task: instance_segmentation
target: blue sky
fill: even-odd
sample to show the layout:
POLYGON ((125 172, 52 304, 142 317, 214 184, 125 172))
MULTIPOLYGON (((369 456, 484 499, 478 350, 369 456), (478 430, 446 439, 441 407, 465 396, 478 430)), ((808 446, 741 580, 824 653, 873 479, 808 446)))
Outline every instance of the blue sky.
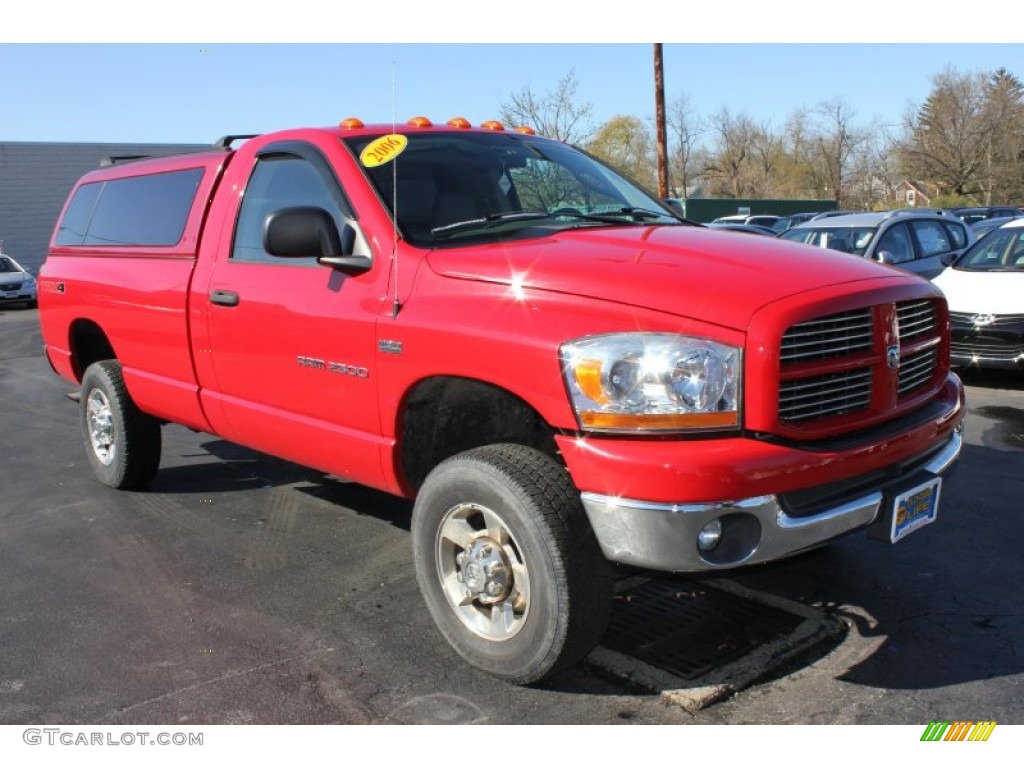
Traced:
MULTIPOLYGON (((501 104, 526 86, 542 94, 572 70, 579 81, 578 99, 592 104, 597 123, 619 114, 653 117, 652 36, 665 40, 666 98, 687 94, 695 111, 705 117, 725 107, 781 129, 787 116, 797 107, 812 108, 823 100, 845 99, 859 121, 897 125, 911 103, 920 103, 929 93, 931 78, 948 66, 969 72, 1005 67, 1024 79, 1024 43, 973 42, 980 33, 1013 39, 1012 25, 972 24, 880 0, 859 0, 855 11, 824 18, 819 2, 776 0, 771 5, 735 0, 726 7, 685 2, 656 5, 559 5, 546 0, 488 3, 477 0, 443 0, 403 5, 330 3, 302 0, 262 7, 176 0, 173 11, 123 0, 51 1, 6 13, 0 36, 0 141, 208 142, 225 133, 255 133, 302 125, 331 125, 352 114, 372 123, 423 114, 438 122, 460 115, 475 123, 498 117, 501 104), (958 40, 964 43, 932 43, 928 40, 958 40)), ((1020 17, 1010 0, 989 0, 987 18, 1020 17)))
MULTIPOLYGON (((255 133, 301 125, 331 125, 352 114, 372 123, 391 121, 393 80, 395 109, 399 122, 421 113, 439 122, 460 114, 475 123, 497 117, 502 103, 525 86, 544 93, 571 69, 579 81, 578 99, 591 102, 598 122, 618 114, 654 115, 651 43, 578 44, 346 44, 6 44, 0 44, 1 141, 48 141, 206 142, 226 133, 255 133)), ((1024 78, 1024 44, 695 44, 665 44, 665 97, 687 94, 695 111, 705 116, 725 107, 780 128, 793 109, 843 97, 862 122, 897 124, 909 105, 927 97, 932 76, 949 65, 966 72, 1004 67, 1024 78)))

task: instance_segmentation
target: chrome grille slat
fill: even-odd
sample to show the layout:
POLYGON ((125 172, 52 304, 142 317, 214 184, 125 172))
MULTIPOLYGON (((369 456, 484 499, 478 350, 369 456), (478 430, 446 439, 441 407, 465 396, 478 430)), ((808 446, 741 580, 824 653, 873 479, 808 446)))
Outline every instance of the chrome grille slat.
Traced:
POLYGON ((936 318, 934 304, 930 299, 921 301, 901 302, 897 304, 897 315, 901 341, 934 332, 936 328, 936 318))
POLYGON ((951 351, 955 353, 967 354, 976 353, 982 354, 986 353, 997 354, 1024 354, 1024 345, 1017 343, 995 344, 990 343, 964 342, 951 342, 951 351))
MULTIPOLYGON (((784 394, 780 398, 780 402, 787 402, 811 396, 800 393, 807 391, 818 391, 821 385, 814 380, 806 380, 810 383, 793 384, 786 382, 781 390, 784 394)), ((854 377, 850 377, 835 388, 836 391, 853 389, 868 382, 870 378, 870 372, 866 371, 854 377)))
POLYGON ((796 324, 788 329, 782 340, 779 361, 786 363, 824 359, 870 350, 873 338, 873 321, 872 312, 870 308, 835 314, 796 324))
POLYGON ((936 350, 927 350, 904 360, 900 368, 898 390, 900 396, 928 382, 932 378, 937 358, 936 350))
POLYGON ((861 409, 869 405, 871 393, 871 370, 859 369, 854 371, 783 382, 780 387, 780 398, 779 415, 783 420, 794 421, 838 415, 861 409))

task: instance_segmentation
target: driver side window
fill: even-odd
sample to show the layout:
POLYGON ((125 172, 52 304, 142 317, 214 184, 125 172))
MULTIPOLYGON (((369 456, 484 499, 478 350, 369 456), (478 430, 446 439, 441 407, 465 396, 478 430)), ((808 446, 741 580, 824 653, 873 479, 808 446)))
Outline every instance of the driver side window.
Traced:
POLYGON ((236 261, 263 262, 281 265, 305 265, 316 264, 316 257, 280 259, 268 254, 263 247, 262 237, 265 218, 271 212, 285 208, 300 206, 316 206, 333 214, 338 221, 336 203, 323 178, 307 160, 295 156, 281 155, 262 158, 257 162, 245 191, 239 213, 231 258, 236 261))

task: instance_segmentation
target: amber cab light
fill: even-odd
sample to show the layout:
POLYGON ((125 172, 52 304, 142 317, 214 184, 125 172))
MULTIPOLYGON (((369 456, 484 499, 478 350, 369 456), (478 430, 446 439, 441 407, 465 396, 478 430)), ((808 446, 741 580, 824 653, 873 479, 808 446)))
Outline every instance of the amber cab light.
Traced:
POLYGON ((422 116, 417 116, 409 119, 407 124, 413 127, 421 128, 430 127, 434 124, 426 117, 422 116))
POLYGON ((515 129, 515 131, 521 134, 532 135, 536 135, 536 131, 532 128, 528 126, 520 126, 515 129))
POLYGON ((447 123, 447 125, 454 128, 470 128, 471 124, 468 120, 462 117, 457 117, 450 119, 447 123))
POLYGON ((364 123, 359 119, 354 117, 350 117, 343 120, 339 125, 339 127, 349 129, 359 129, 364 127, 364 123))
POLYGON ((491 120, 492 121, 487 121, 481 124, 481 128, 485 130, 492 131, 504 131, 505 129, 503 124, 497 121, 491 120))

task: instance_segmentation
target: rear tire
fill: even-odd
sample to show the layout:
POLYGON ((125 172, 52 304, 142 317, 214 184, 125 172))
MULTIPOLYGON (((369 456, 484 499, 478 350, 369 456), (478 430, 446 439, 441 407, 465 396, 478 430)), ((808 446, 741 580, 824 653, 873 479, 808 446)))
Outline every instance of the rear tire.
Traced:
POLYGON ((611 611, 611 570, 597 544, 579 498, 565 468, 541 452, 528 447, 508 444, 482 447, 461 453, 441 463, 427 476, 415 503, 412 528, 416 572, 425 602, 440 631, 459 655, 472 665, 492 675, 519 684, 533 683, 582 659, 599 643, 611 611))
POLYGON ((112 359, 91 364, 83 376, 80 399, 82 424, 87 456, 94 472, 102 483, 117 489, 135 489, 145 486, 155 474, 159 466, 162 445, 160 423, 152 417, 140 411, 131 399, 123 380, 120 364, 112 359))

